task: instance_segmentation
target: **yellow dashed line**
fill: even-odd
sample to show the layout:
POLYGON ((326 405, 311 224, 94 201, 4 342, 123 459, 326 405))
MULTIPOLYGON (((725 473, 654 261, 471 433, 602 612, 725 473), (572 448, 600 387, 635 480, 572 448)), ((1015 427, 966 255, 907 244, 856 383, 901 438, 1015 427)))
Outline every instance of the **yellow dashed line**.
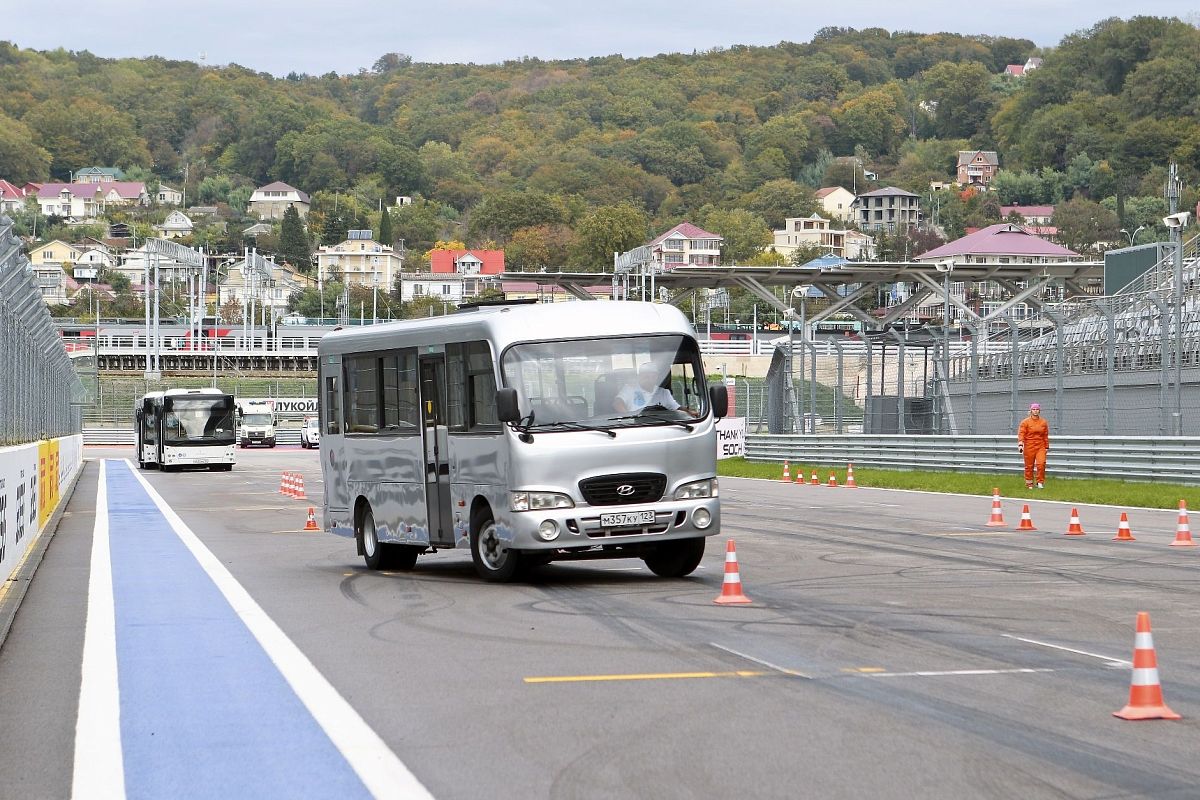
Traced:
POLYGON ((522 680, 528 684, 594 682, 694 679, 711 678, 737 678, 760 677, 775 673, 760 671, 734 671, 732 672, 694 672, 596 675, 527 677, 522 680))

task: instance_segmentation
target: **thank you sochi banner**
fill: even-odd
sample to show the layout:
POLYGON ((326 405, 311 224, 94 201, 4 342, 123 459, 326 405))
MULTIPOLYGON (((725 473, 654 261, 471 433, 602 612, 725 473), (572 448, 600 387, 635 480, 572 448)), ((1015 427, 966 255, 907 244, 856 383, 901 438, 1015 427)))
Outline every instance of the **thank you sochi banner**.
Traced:
POLYGON ((719 419, 716 425, 717 439, 717 458, 719 459, 745 456, 746 437, 746 418, 730 418, 719 419))

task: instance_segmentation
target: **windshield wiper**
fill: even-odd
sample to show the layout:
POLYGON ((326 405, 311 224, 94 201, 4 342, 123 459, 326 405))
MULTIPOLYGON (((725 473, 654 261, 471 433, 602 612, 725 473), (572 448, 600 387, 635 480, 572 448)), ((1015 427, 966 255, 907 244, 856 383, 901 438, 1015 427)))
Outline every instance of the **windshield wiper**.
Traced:
POLYGON ((691 432, 695 423, 677 419, 669 419, 649 414, 646 412, 665 411, 673 411, 660 404, 654 404, 643 407, 638 413, 634 414, 608 418, 610 421, 652 419, 656 422, 677 425, 691 432))
POLYGON ((611 438, 616 438, 616 433, 610 428, 602 426, 594 426, 572 421, 557 421, 553 422, 546 422, 535 425, 531 425, 528 429, 544 428, 554 428, 554 427, 580 431, 594 431, 606 433, 611 438))

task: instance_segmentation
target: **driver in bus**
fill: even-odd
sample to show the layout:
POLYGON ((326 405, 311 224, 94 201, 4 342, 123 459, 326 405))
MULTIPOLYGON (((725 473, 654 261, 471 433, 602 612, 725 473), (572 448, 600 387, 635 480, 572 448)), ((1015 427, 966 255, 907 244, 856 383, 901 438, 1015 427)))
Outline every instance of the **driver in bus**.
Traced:
MULTIPOLYGON (((620 414, 637 414, 649 406, 660 406, 669 410, 677 410, 681 407, 669 390, 661 385, 661 374, 659 368, 652 362, 646 362, 639 366, 636 385, 626 385, 616 396, 613 401, 613 409, 620 414)), ((684 407, 686 413, 696 416, 696 411, 684 407)))

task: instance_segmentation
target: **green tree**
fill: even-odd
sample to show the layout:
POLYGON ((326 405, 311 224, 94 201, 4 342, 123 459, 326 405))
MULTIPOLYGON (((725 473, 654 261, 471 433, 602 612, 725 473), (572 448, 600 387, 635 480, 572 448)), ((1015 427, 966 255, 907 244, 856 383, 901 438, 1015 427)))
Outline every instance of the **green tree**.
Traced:
POLYGON ((934 114, 934 125, 939 138, 969 138, 985 127, 995 101, 991 86, 991 74, 981 63, 970 62, 957 64, 942 61, 925 72, 922 81, 924 98, 937 104, 934 114))
POLYGON ((702 227, 723 237, 722 254, 722 262, 729 264, 740 264, 770 245, 773 239, 771 230, 761 217, 748 210, 739 208, 726 210, 709 206, 702 209, 698 217, 699 223, 702 227))
POLYGON ((51 172, 57 176, 66 178, 69 172, 90 165, 113 166, 128 166, 134 164, 149 166, 151 157, 145 141, 139 136, 130 117, 110 106, 87 97, 82 97, 65 104, 58 98, 51 99, 34 108, 23 118, 23 122, 37 134, 39 142, 50 154, 52 159, 51 172))
POLYGON ((388 246, 392 246, 395 240, 391 218, 388 207, 385 205, 381 210, 379 227, 378 240, 381 244, 388 246))
POLYGON ((536 225, 562 223, 568 221, 568 210, 563 198, 538 191, 504 191, 487 195, 471 214, 469 229, 472 238, 493 238, 506 239, 517 229, 536 225))
POLYGON ((812 190, 789 179, 779 179, 765 182, 752 191, 745 194, 738 200, 738 205, 756 214, 763 219, 768 226, 774 229, 783 228, 785 218, 807 216, 819 210, 812 190))
POLYGON ((311 247, 308 237, 298 212, 294 206, 289 206, 284 213, 281 224, 279 242, 278 254, 282 260, 305 272, 312 268, 311 247))
POLYGON ((45 181, 49 174, 51 159, 50 153, 38 144, 33 133, 27 125, 0 112, 0 176, 19 186, 30 181, 45 181))
POLYGON ((611 269, 614 253, 624 252, 644 243, 647 238, 648 220, 643 210, 629 203, 598 208, 582 220, 576 228, 576 240, 572 249, 572 265, 591 269, 611 269))
POLYGON ((1056 207, 1052 222, 1058 229, 1058 239, 1065 246, 1077 252, 1094 252, 1099 244, 1118 240, 1120 225, 1115 213, 1092 201, 1077 197, 1056 207))

